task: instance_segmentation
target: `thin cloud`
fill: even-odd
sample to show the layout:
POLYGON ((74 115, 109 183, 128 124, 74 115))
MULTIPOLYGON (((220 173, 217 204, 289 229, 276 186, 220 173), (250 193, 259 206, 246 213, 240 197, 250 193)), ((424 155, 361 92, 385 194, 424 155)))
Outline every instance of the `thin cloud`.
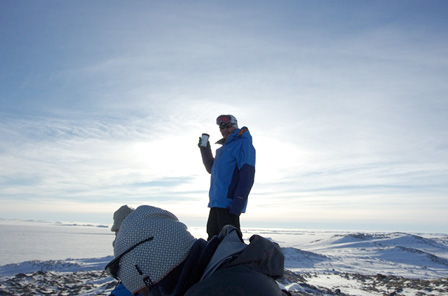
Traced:
POLYGON ((285 226, 310 221, 340 221, 376 225, 375 216, 400 228, 400 219, 416 227, 425 224, 428 230, 446 227, 439 210, 446 208, 448 165, 448 124, 446 94, 447 71, 444 5, 440 2, 398 1, 391 4, 361 2, 341 4, 287 1, 279 5, 265 1, 234 4, 196 1, 188 4, 174 3, 138 2, 123 9, 122 3, 82 6, 70 4, 42 6, 15 4, 0 9, 4 22, 1 47, 0 132, 0 199, 6 206, 0 215, 17 215, 27 201, 42 202, 35 214, 57 212, 58 206, 91 213, 89 206, 98 207, 97 212, 113 211, 122 203, 138 204, 153 203, 180 211, 183 218, 196 220, 206 219, 209 176, 203 167, 197 145, 201 132, 209 132, 213 151, 221 135, 214 121, 217 115, 225 113, 235 114, 241 126, 249 126, 257 153, 256 180, 249 202, 247 221, 275 221, 285 226), (410 216, 418 211, 421 204, 420 220, 410 216))

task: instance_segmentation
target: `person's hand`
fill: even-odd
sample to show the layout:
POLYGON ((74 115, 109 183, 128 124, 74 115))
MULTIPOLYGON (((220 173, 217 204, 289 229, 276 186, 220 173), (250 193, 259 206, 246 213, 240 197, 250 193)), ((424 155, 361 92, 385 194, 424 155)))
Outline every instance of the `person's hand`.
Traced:
POLYGON ((210 143, 211 142, 207 141, 207 147, 205 147, 201 146, 201 137, 199 137, 198 147, 202 149, 210 148, 210 143))

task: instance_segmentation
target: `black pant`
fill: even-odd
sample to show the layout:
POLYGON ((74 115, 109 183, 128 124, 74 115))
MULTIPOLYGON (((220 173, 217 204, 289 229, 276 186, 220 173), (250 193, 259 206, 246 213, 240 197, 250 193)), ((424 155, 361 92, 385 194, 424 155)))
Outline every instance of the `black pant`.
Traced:
POLYGON ((218 235, 224 226, 229 224, 235 227, 240 231, 240 223, 239 216, 229 213, 229 209, 217 208, 211 208, 209 214, 207 225, 208 240, 210 240, 213 236, 218 235))

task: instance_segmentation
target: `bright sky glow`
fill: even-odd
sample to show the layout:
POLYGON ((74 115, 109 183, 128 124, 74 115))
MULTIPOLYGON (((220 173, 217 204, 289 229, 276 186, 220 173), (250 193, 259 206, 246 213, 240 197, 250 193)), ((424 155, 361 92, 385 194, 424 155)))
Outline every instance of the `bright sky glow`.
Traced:
POLYGON ((329 229, 446 232, 448 221, 448 4, 444 1, 161 1, 0 1, 0 218, 32 219, 111 223, 113 211, 123 204, 134 206, 148 204, 165 208, 192 225, 206 225, 209 177, 204 169, 197 146, 198 137, 204 132, 210 133, 212 143, 220 139, 220 133, 214 121, 218 114, 231 113, 251 131, 257 153, 256 178, 249 200, 248 211, 242 217, 242 226, 329 229))

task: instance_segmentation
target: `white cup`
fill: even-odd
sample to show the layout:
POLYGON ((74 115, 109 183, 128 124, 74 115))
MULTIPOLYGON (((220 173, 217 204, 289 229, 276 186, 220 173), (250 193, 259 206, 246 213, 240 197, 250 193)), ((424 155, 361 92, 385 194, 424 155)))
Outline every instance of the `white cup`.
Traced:
POLYGON ((208 139, 209 139, 209 135, 205 133, 203 133, 201 139, 201 141, 200 146, 203 147, 207 147, 208 139))

